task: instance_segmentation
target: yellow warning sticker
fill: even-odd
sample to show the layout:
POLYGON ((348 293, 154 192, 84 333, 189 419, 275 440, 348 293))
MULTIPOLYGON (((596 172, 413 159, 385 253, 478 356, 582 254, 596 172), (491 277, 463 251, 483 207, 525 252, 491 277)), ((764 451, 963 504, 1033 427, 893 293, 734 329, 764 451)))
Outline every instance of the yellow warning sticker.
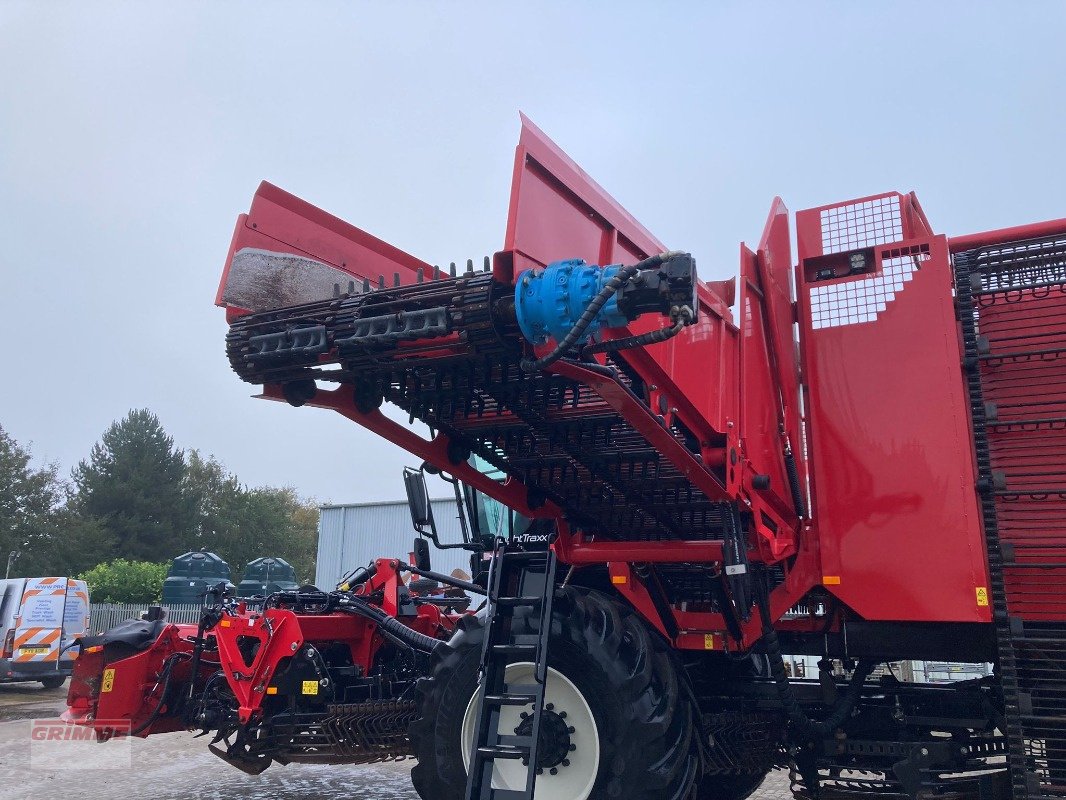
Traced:
POLYGON ((989 602, 988 591, 986 587, 980 586, 982 587, 976 587, 976 602, 978 607, 985 607, 989 606, 989 602))
POLYGON ((715 647, 714 634, 704 634, 704 646, 705 650, 713 650, 715 647))
POLYGON ((115 668, 104 669, 101 691, 103 693, 108 693, 112 691, 114 683, 115 673, 115 668))
POLYGON ((319 685, 317 680, 306 680, 302 682, 302 695, 318 695, 319 685))

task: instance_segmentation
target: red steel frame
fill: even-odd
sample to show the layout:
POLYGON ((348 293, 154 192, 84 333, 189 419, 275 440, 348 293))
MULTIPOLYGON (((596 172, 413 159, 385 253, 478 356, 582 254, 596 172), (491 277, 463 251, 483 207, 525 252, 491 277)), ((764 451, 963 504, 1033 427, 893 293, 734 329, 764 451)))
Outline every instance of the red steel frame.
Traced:
MULTIPOLYGON (((739 324, 731 314, 733 282, 699 285, 699 322, 669 342, 626 354, 652 390, 652 407, 667 407, 700 440, 700 461, 668 434, 643 402, 600 373, 558 361, 550 369, 589 386, 712 499, 738 502, 753 514, 753 558, 785 567, 785 580, 771 593, 772 614, 778 618, 820 584, 865 619, 988 622, 989 609, 976 603, 975 590, 988 584, 984 550, 973 494, 973 470, 952 301, 948 252, 1065 225, 1064 221, 952 239, 934 235, 915 196, 890 193, 797 213, 798 269, 793 269, 787 208, 776 198, 757 249, 741 248, 739 324), (844 284, 843 298, 912 252, 925 259, 877 317, 840 325, 813 324, 811 296, 825 286, 844 284), (824 220, 840 218, 847 239, 847 208, 890 203, 896 215, 871 248, 873 273, 822 280, 815 273, 840 247, 825 247, 824 220), (799 520, 791 501, 781 453, 790 446, 813 502, 813 520, 799 520), (771 489, 755 488, 758 475, 769 476, 771 489), (798 322, 801 360, 795 354, 798 322)), ((515 162, 504 249, 492 260, 495 279, 510 284, 522 270, 563 258, 582 258, 592 263, 630 263, 667 249, 524 116, 515 162)), ((499 484, 466 465, 449 464, 445 434, 426 439, 377 411, 365 414, 356 409, 350 386, 318 393, 311 405, 332 409, 528 516, 559 518, 558 556, 569 565, 607 563, 614 587, 664 634, 673 626, 677 648, 713 649, 732 645, 722 615, 672 609, 672 626, 665 626, 633 564, 722 561, 722 542, 625 543, 588 541, 567 526, 552 503, 529 509, 524 487, 512 478, 499 484)), ((431 266, 265 183, 238 222, 226 267, 237 252, 248 246, 316 259, 361 280, 398 274, 401 285, 414 282, 419 269, 432 276, 431 266)), ((741 647, 750 646, 761 634, 755 619, 743 626, 741 647)), ((624 336, 652 329, 660 321, 644 320, 609 335, 624 336)), ((782 624, 793 629, 824 629, 825 620, 797 619, 782 624)), ((263 397, 282 400, 281 387, 265 386, 263 397)), ((245 310, 227 308, 231 320, 245 310)))
MULTIPOLYGON (((340 612, 320 615, 302 615, 278 607, 261 612, 249 610, 241 603, 234 614, 225 614, 211 632, 219 645, 217 654, 205 655, 197 681, 202 681, 221 668, 238 702, 238 716, 242 725, 260 717, 275 675, 305 643, 345 642, 351 651, 352 662, 370 670, 385 640, 374 623, 362 617, 340 612), (245 662, 238 645, 241 638, 256 638, 260 643, 250 664, 245 662)), ((134 731, 141 736, 184 729, 184 720, 164 713, 152 720, 151 712, 162 700, 162 688, 158 677, 167 659, 176 653, 191 654, 198 625, 167 624, 149 648, 106 664, 106 648, 98 645, 80 654, 72 680, 64 720, 96 727, 100 740, 134 731)), ((454 628, 454 621, 432 604, 419 604, 416 616, 399 616, 400 562, 395 559, 377 559, 375 574, 358 589, 364 595, 381 592, 380 610, 426 636, 448 635, 454 628)), ((172 680, 177 686, 193 681, 189 657, 174 663, 172 680)))

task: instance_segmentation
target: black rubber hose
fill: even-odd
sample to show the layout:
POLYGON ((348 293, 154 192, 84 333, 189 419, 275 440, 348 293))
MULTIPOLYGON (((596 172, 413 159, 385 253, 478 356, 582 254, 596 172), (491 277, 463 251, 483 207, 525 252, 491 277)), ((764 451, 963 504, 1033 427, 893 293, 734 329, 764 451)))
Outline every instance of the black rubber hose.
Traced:
MULTIPOLYGON (((177 660, 187 655, 183 653, 176 653, 171 656, 166 661, 159 680, 162 684, 159 702, 146 720, 126 734, 132 736, 138 735, 149 727, 155 722, 166 702, 166 698, 169 688, 173 667, 177 660)), ((190 685, 195 683, 195 673, 190 678, 190 685)))
POLYGON ((786 471, 790 491, 796 512, 798 517, 804 519, 808 518, 806 503, 800 482, 797 463, 793 452, 790 447, 785 450, 784 456, 786 471))
POLYGON ((343 586, 354 587, 371 579, 377 572, 376 563, 372 562, 365 567, 361 567, 354 570, 339 582, 339 586, 343 586))
POLYGON ((760 594, 759 604, 763 630, 762 642, 767 655, 771 674, 781 702, 790 721, 802 731, 822 736, 829 735, 850 716, 859 698, 866 680, 877 663, 866 661, 860 662, 853 674, 848 688, 843 697, 836 703, 828 717, 819 721, 809 717, 796 699, 789 682, 779 641, 770 616, 768 599, 765 590, 760 594))
POLYGON ((572 347, 577 343, 594 320, 601 309, 619 289, 635 276, 639 271, 655 267, 677 254, 677 251, 669 251, 651 257, 632 265, 621 268, 603 287, 592 300, 572 328, 550 353, 537 360, 524 359, 519 363, 524 372, 532 372, 542 369, 556 362, 572 347))
POLYGON ((414 566, 401 563, 398 567, 399 570, 409 572, 455 588, 482 595, 486 595, 486 590, 478 585, 430 570, 422 570, 414 566))
POLYGON ((361 615, 376 623, 381 630, 383 634, 410 648, 431 654, 437 646, 441 644, 441 640, 420 633, 404 625, 395 618, 387 614, 381 609, 354 595, 346 595, 337 605, 338 610, 361 615))
POLYGON ((583 357, 602 352, 614 352, 638 346, 645 346, 664 342, 678 335, 686 325, 690 324, 692 317, 691 309, 685 306, 679 313, 677 322, 673 326, 666 328, 662 328, 642 334, 618 339, 604 341, 596 344, 588 345, 582 349, 581 353, 583 357))

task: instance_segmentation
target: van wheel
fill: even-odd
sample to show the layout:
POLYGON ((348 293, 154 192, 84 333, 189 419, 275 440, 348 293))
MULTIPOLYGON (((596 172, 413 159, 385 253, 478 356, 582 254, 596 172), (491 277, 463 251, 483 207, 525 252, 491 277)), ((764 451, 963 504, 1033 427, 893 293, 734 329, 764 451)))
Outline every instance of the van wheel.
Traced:
POLYGON ((52 689, 52 690, 60 688, 66 682, 66 676, 58 675, 51 675, 40 679, 41 682, 45 689, 52 689))

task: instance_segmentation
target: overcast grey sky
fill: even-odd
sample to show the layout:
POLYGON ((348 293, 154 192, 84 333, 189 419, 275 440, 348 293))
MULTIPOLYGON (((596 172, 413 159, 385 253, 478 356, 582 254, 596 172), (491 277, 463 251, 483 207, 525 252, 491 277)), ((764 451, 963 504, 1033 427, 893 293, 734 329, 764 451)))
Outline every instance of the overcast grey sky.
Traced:
POLYGON ((299 3, 65 3, 0 1, 0 425, 67 472, 113 420, 134 406, 153 409, 179 444, 213 454, 249 484, 294 485, 304 494, 339 502, 401 497, 400 466, 414 460, 335 414, 249 399, 252 389, 230 373, 224 354, 225 319, 212 302, 235 220, 265 178, 434 264, 481 256, 501 247, 519 110, 523 110, 661 240, 694 253, 705 279, 734 274, 740 240, 756 240, 773 196, 779 193, 792 210, 887 190, 916 190, 934 227, 950 235, 1066 215, 1063 156, 1066 4, 1046 3, 299 3))

